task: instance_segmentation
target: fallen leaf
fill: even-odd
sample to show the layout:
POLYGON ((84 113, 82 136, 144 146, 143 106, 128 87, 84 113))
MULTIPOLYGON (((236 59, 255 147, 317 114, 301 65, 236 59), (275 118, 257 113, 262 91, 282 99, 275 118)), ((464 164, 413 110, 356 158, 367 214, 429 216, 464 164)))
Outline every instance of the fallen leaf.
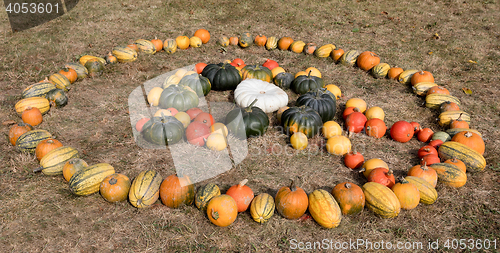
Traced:
POLYGON ((387 15, 388 15, 388 12, 384 11, 383 11, 380 13, 387 15))
POLYGON ((2 125, 11 125, 16 123, 16 121, 12 120, 8 120, 3 122, 2 121, 2 125))
POLYGON ((477 64, 477 62, 472 60, 468 60, 469 63, 477 64))
POLYGON ((360 31, 359 28, 356 28, 352 29, 352 32, 359 32, 360 31))
POLYGON ((472 93, 472 89, 471 91, 469 88, 462 88, 462 89, 464 92, 465 93, 469 95, 473 94, 472 93))
POLYGON ((427 55, 432 55, 434 53, 431 51, 427 53, 429 54, 427 55))

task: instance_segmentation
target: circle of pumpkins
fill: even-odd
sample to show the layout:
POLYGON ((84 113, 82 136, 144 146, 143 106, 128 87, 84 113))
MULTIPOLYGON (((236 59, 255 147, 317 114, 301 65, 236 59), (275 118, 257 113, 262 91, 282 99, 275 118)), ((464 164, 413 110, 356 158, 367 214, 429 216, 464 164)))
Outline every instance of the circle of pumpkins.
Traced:
POLYGON ((307 147, 308 139, 320 133, 327 139, 326 149, 330 154, 344 156, 345 165, 355 171, 363 173, 368 182, 361 187, 352 182, 344 182, 335 186, 331 193, 321 189, 315 190, 308 195, 292 181, 290 186, 279 189, 275 197, 265 193, 255 196, 246 179, 231 187, 222 195, 217 184, 209 183, 198 188, 196 192, 188 176, 170 175, 164 179, 154 170, 143 171, 131 181, 127 176, 117 173, 109 163, 99 163, 90 166, 80 158, 76 149, 62 144, 46 130, 32 128, 42 122, 42 116, 52 107, 63 107, 69 102, 66 94, 77 79, 102 75, 105 64, 136 61, 138 53, 153 54, 162 50, 171 55, 179 49, 196 48, 209 41, 210 33, 204 29, 198 29, 193 37, 181 36, 163 41, 156 38, 151 41, 140 39, 127 46, 117 46, 104 58, 88 55, 79 58, 79 63, 68 63, 57 73, 22 90, 22 99, 14 107, 23 121, 12 126, 9 132, 9 139, 19 150, 35 154, 41 166, 33 171, 49 175, 63 175, 73 194, 84 196, 99 192, 106 201, 113 202, 128 200, 136 208, 150 207, 160 198, 162 203, 171 208, 194 204, 207 215, 211 222, 219 226, 228 226, 234 222, 238 213, 249 209, 253 219, 260 223, 268 222, 275 210, 286 219, 299 219, 308 210, 313 219, 324 227, 331 228, 339 225, 342 215, 352 215, 360 212, 366 207, 385 219, 397 216, 401 209, 413 209, 420 203, 433 204, 437 198, 435 187, 438 182, 453 187, 462 187, 467 181, 467 172, 479 172, 485 168, 484 145, 480 132, 469 128, 470 115, 459 108, 461 102, 445 88, 436 84, 430 72, 411 69, 405 70, 380 62, 380 57, 373 52, 345 51, 330 43, 322 46, 285 37, 280 38, 244 33, 237 37, 219 37, 217 43, 223 48, 234 45, 244 48, 254 44, 270 50, 285 50, 324 58, 331 57, 335 63, 358 67, 370 73, 376 78, 389 78, 411 86, 416 95, 425 96, 426 107, 441 111, 438 118, 440 126, 449 127, 446 131, 433 132, 430 128, 423 128, 416 122, 397 121, 388 129, 384 122, 384 111, 379 107, 367 108, 366 102, 359 98, 351 98, 346 103, 343 115, 348 134, 344 136, 341 126, 333 120, 336 110, 336 100, 341 97, 341 90, 333 84, 325 85, 319 70, 312 67, 294 74, 288 73, 273 60, 268 60, 261 65, 246 65, 241 59, 215 64, 197 63, 194 71, 180 70, 166 79, 162 87, 154 87, 147 95, 148 104, 159 109, 152 118, 144 118, 136 121, 135 128, 146 141, 161 145, 172 145, 185 137, 192 145, 205 146, 215 152, 226 149, 228 132, 241 139, 264 134, 269 126, 268 113, 276 111, 277 117, 293 148, 301 150, 307 147), (411 168, 407 176, 396 181, 392 172, 384 161, 376 158, 365 161, 362 154, 351 150, 350 136, 362 132, 374 138, 385 137, 387 129, 393 141, 406 142, 415 136, 425 145, 417 151, 422 163, 411 168), (198 109, 199 97, 207 95, 210 90, 235 90, 235 102, 240 106, 227 114, 225 123, 215 122, 211 114, 198 109), (288 96, 282 89, 291 89, 300 95, 293 107, 288 107, 288 96), (243 119, 236 119, 241 113, 243 119))

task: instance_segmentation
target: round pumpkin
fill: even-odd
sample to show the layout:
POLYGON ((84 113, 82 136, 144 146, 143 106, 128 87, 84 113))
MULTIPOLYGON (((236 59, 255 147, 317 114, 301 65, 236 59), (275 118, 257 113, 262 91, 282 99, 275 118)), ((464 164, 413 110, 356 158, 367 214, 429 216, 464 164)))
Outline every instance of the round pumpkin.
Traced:
POLYGON ((226 149, 227 145, 227 141, 226 137, 222 134, 218 133, 214 133, 212 132, 208 137, 206 141, 206 145, 210 150, 219 151, 226 149))
POLYGON ((391 126, 390 133, 392 139, 403 143, 407 142, 413 137, 414 133, 414 128, 409 122, 405 121, 399 121, 395 123, 391 126))
POLYGON ((199 103, 199 99, 197 94, 192 89, 187 86, 177 85, 171 85, 164 89, 161 94, 158 102, 158 106, 163 109, 169 108, 173 107, 179 111, 186 111, 191 108, 197 107, 199 103))
POLYGON ((84 66, 87 68, 89 74, 88 75, 88 76, 93 77, 98 77, 102 75, 104 71, 104 65, 99 59, 95 59, 95 58, 87 61, 84 66))
POLYGON ((194 145, 200 146, 204 146, 206 140, 210 134, 210 130, 209 127, 201 122, 191 122, 186 129, 186 137, 188 142, 194 145))
POLYGON ((34 107, 28 106, 22 113, 21 117, 24 123, 32 126, 36 126, 42 123, 43 119, 42 113, 40 111, 37 107, 34 107))
POLYGON ((365 112, 365 115, 368 121, 369 120, 375 118, 377 118, 383 121, 385 117, 385 113, 382 108, 381 108, 377 106, 376 106, 368 108, 365 112))
POLYGON ((276 208, 279 214, 288 219, 297 219, 301 217, 306 211, 309 203, 308 196, 302 188, 296 187, 293 179, 289 188, 285 186, 280 188, 277 193, 275 198, 276 208))
POLYGON ((411 80, 410 78, 410 82, 414 87, 417 83, 424 82, 429 82, 434 83, 434 79, 433 74, 427 71, 419 71, 412 75, 411 80))
POLYGON ((352 98, 348 100, 345 105, 345 108, 354 107, 359 109, 359 112, 364 113, 366 110, 367 106, 366 102, 362 99, 358 98, 352 98))
POLYGON ((327 89, 322 88, 317 90, 308 92, 299 96, 296 101, 296 106, 300 106, 304 105, 310 107, 316 111, 320 116, 323 122, 326 122, 333 119, 335 115, 336 111, 336 100, 333 99, 331 94, 327 89))
POLYGON ((202 76, 209 78, 213 90, 221 91, 226 90, 234 90, 241 81, 241 76, 239 70, 233 66, 227 63, 220 63, 218 64, 210 64, 205 67, 202 72, 202 76))
POLYGON ((392 185, 392 190, 398 199, 400 203, 402 209, 409 210, 414 209, 419 204, 420 200, 420 193, 418 188, 414 185, 403 178, 402 177, 401 181, 393 186, 392 185))
POLYGON ((356 62, 358 67, 366 71, 368 71, 370 70, 378 64, 380 63, 380 57, 376 54, 372 52, 368 51, 365 51, 358 56, 356 62))
POLYGON ((421 178, 427 182, 434 187, 436 187, 438 178, 438 176, 435 170, 429 167, 425 164, 423 165, 416 165, 411 168, 410 169, 407 174, 409 175, 407 176, 412 176, 416 177, 421 178))
POLYGON ((389 168, 388 164, 381 159, 379 158, 373 158, 364 162, 361 172, 364 174, 365 178, 367 178, 373 169, 381 167, 389 169, 389 168))
POLYGON ((293 74, 285 72, 283 72, 276 74, 276 75, 273 79, 274 83, 279 87, 283 89, 290 89, 291 87, 291 85, 294 80, 295 79, 293 74))
POLYGON ((308 145, 308 140, 306 135, 301 132, 297 132, 293 134, 292 135, 290 138, 290 142, 293 148, 297 150, 301 150, 305 149, 308 145))
POLYGON ((340 59, 344 53, 344 50, 339 48, 336 48, 338 49, 334 49, 331 53, 331 56, 335 63, 339 62, 340 59))
POLYGON ((259 34, 259 35, 256 36, 254 40, 254 44, 258 46, 264 47, 267 41, 267 37, 264 35, 259 34))
POLYGON ((352 169, 356 169, 361 168, 364 162, 364 156, 360 153, 356 151, 351 151, 344 156, 344 163, 348 168, 352 169))
POLYGON ((142 135, 145 140, 151 143, 164 146, 165 145, 172 145, 176 143, 181 140, 184 133, 184 127, 182 123, 173 116, 166 116, 162 117, 153 117, 143 125, 142 131, 142 135))
POLYGON ((280 38, 277 43, 277 47, 282 50, 288 50, 290 46, 293 42, 294 40, 290 37, 285 36, 285 37, 280 38))
POLYGON ((315 110, 310 107, 304 105, 299 107, 291 107, 282 113, 281 119, 283 130, 286 134, 292 134, 296 132, 301 132, 305 134, 309 138, 311 138, 320 132, 320 129, 323 123, 319 114, 315 110))
POLYGON ((88 165, 83 159, 79 158, 73 158, 69 160, 64 164, 62 172, 63 172, 63 176, 67 183, 68 182, 69 182, 72 176, 77 172, 84 169, 84 168, 88 167, 88 165))
POLYGON ((325 138, 328 139, 334 136, 341 135, 342 133, 342 128, 337 122, 333 121, 328 121, 324 123, 322 129, 322 133, 325 138))
POLYGON ((354 112, 350 114, 349 114, 346 119, 345 121, 347 130, 349 134, 361 132, 364 128, 365 124, 367 121, 366 117, 363 113, 359 112, 354 112))
POLYGON ((61 74, 65 76, 70 82, 70 83, 74 83, 77 80, 78 76, 77 72, 73 69, 67 67, 63 67, 59 72, 61 74))
POLYGON ((386 168, 380 167, 381 168, 376 168, 371 171, 369 177, 368 175, 367 180, 370 182, 375 182, 381 184, 390 188, 395 184, 395 178, 393 174, 392 170, 386 168))
POLYGON ((341 135, 337 135, 332 137, 327 140, 326 147, 327 152, 331 154, 336 155, 342 156, 350 152, 351 150, 351 144, 350 139, 346 137, 341 135))
POLYGON ((55 106, 56 108, 60 108, 66 106, 68 102, 68 98, 64 91, 61 89, 55 88, 47 93, 46 97, 51 105, 51 106, 55 106))
POLYGON ((112 203, 116 202, 120 202, 126 200, 128 196, 131 184, 130 179, 125 175, 116 173, 106 177, 101 183, 99 189, 101 196, 107 201, 112 203))
POLYGON ((165 178, 161 184, 159 193, 162 203, 168 207, 173 208, 178 208, 183 205, 192 205, 194 198, 194 186, 187 175, 180 177, 174 174, 165 178))
POLYGON ((236 220, 238 212, 237 202, 231 196, 224 194, 220 194, 222 195, 215 196, 210 200, 207 206, 207 215, 210 221, 214 224, 221 227, 225 227, 230 225, 236 220))
POLYGON ((53 138, 49 138, 41 141, 38 143, 35 149, 35 153, 36 157, 38 160, 39 161, 49 152, 52 150, 63 146, 63 144, 59 141, 53 138))
POLYGON ((333 84, 329 84, 324 87, 333 94, 336 100, 340 99, 342 97, 342 93, 339 87, 333 84))
POLYGON ((226 116, 226 125, 230 132, 236 137, 240 139, 245 139, 251 137, 259 136, 264 134, 267 130, 269 126, 269 119, 267 115, 263 110, 253 105, 258 101, 254 100, 250 105, 244 108, 236 108, 230 111, 226 116))
POLYGON ((378 118, 373 118, 365 122, 365 131, 367 135, 372 137, 379 138, 384 137, 387 130, 387 128, 385 124, 384 121, 378 118))
POLYGON ((295 93, 300 94, 304 94, 310 91, 314 91, 316 90, 324 87, 324 83, 323 79, 320 78, 313 75, 312 76, 310 71, 309 73, 310 74, 297 76, 294 80, 291 85, 291 88, 295 93))
POLYGON ((190 40, 189 37, 185 36, 177 36, 175 42, 176 40, 177 48, 181 49, 185 49, 189 48, 190 44, 190 40))
POLYGON ((199 29, 194 33, 194 37, 195 36, 201 39, 202 43, 205 44, 209 41, 211 36, 210 35, 209 31, 205 29, 199 29))
POLYGON ((251 188, 246 185, 247 181, 249 180, 245 179, 243 180, 237 184, 230 187, 226 192, 226 194, 232 197, 236 201, 238 208, 238 212, 243 212, 247 210, 251 203, 254 197, 254 194, 251 188))
POLYGON ((399 74, 403 72, 404 70, 401 68, 397 67, 394 67, 390 68, 387 74, 387 75, 389 79, 398 80, 399 78, 399 74))
POLYGON ((9 129, 9 135, 8 133, 9 140, 12 145, 15 145, 18 138, 23 134, 33 129, 32 126, 23 122, 15 124, 9 129))
POLYGON ((253 44, 253 39, 252 35, 248 32, 245 32, 241 34, 238 39, 238 43, 240 47, 244 48, 248 47, 253 44))
POLYGON ((361 187, 353 183, 349 182, 343 182, 336 185, 332 190, 332 194, 335 199, 338 203, 342 212, 342 214, 347 215, 354 215, 359 213, 363 211, 365 204, 365 197, 361 187))
POLYGON ((485 151, 485 145, 483 140, 481 136, 473 132, 469 131, 463 131, 454 135, 451 140, 465 145, 476 151, 480 154, 483 155, 485 151))

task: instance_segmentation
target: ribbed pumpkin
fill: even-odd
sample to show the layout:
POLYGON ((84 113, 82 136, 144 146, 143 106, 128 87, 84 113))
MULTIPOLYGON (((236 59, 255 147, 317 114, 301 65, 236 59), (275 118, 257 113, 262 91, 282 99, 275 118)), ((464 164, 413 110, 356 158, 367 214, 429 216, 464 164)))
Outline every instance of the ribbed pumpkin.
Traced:
POLYGON ((390 68, 387 75, 389 79, 398 80, 399 75, 404 71, 402 68, 397 67, 393 67, 391 68, 390 68))
POLYGON ((405 70, 399 74, 398 79, 396 80, 402 84, 406 84, 406 85, 411 83, 411 78, 414 74, 418 72, 418 70, 412 69, 408 69, 410 70, 405 70))
POLYGON ((123 63, 128 62, 132 62, 136 60, 137 58, 137 52, 132 49, 125 47, 121 46, 117 46, 112 49, 112 54, 117 58, 118 62, 123 63))
POLYGON ((52 138, 52 136, 48 131, 40 129, 36 129, 27 132, 19 136, 17 140, 16 141, 16 148, 21 151, 30 153, 34 154, 36 147, 38 143, 46 139, 52 138))
POLYGON ((62 146, 52 150, 45 155, 40 161, 41 166, 33 171, 35 172, 41 171, 45 175, 53 176, 54 175, 61 175, 63 172, 63 168, 67 161, 73 158, 78 158, 79 156, 78 150, 68 146, 62 146))
POLYGON ((44 114, 48 112, 50 108, 50 104, 48 99, 41 97, 28 97, 30 98, 25 98, 18 101, 15 105, 15 109, 19 116, 21 116, 24 111, 29 107, 35 107, 39 109, 42 114, 44 114))
POLYGON ((364 209, 365 203, 365 197, 362 189, 357 185, 353 183, 347 182, 343 182, 338 184, 333 188, 332 193, 333 196, 338 203, 342 212, 342 214, 347 215, 352 215, 360 213, 364 209))
POLYGON ((290 187, 281 187, 277 193, 275 198, 276 208, 279 214, 288 219, 297 219, 301 217, 306 211, 308 207, 309 203, 308 196, 302 188, 296 187, 294 181, 292 180, 290 187))
POLYGON ((278 39, 275 37, 273 36, 268 38, 266 43, 265 46, 267 50, 273 50, 277 48, 278 43, 278 39))
POLYGON ((156 52, 156 47, 150 40, 140 39, 139 39, 134 42, 134 44, 138 47, 140 51, 145 53, 148 54, 155 54, 156 52))
POLYGON ((236 201, 238 208, 238 212, 243 212, 247 210, 252 201, 254 197, 254 194, 251 188, 246 185, 247 181, 249 180, 245 179, 243 180, 237 184, 232 186, 224 193, 232 197, 236 201))
POLYGON ((253 39, 252 35, 248 32, 245 32, 241 34, 238 39, 239 39, 239 45, 240 47, 245 48, 251 46, 253 43, 253 39))
POLYGON ((419 71, 412 75, 410 81, 413 86, 421 82, 434 82, 434 79, 433 74, 427 71, 419 71))
POLYGON ((270 82, 274 78, 270 69, 266 67, 258 65, 247 65, 241 70, 242 78, 243 80, 248 79, 258 79, 266 82, 270 82))
POLYGON ((362 53, 356 50, 347 50, 342 56, 339 61, 342 65, 349 66, 354 66, 356 63, 357 57, 362 53))
POLYGON ((88 165, 83 159, 79 158, 70 158, 64 165, 62 171, 63 176, 67 183, 68 182, 69 182, 71 178, 76 172, 81 170, 88 166, 88 165))
POLYGON ((186 86, 190 87, 193 91, 195 91, 199 98, 205 96, 210 92, 211 88, 211 84, 208 78, 198 74, 190 74, 192 75, 187 75, 182 78, 179 82, 178 85, 182 86, 186 86))
POLYGON ((420 195, 420 203, 422 203, 428 205, 432 204, 437 200, 438 196, 438 194, 434 187, 422 178, 412 176, 408 176, 404 179, 416 186, 419 191, 420 195))
POLYGON ((71 84, 69 80, 64 75, 57 73, 56 73, 49 76, 49 80, 57 86, 55 87, 65 91, 69 91, 71 87, 71 84))
POLYGON ((380 63, 376 65, 371 69, 371 74, 376 78, 384 78, 386 77, 388 72, 390 68, 390 65, 386 63, 380 63))
POLYGON ((23 122, 20 122, 10 127, 8 137, 11 144, 15 146, 16 144, 17 139, 23 134, 33 129, 32 126, 23 122))
POLYGON ((341 220, 341 209, 336 201, 330 193, 322 189, 317 189, 312 192, 309 196, 309 206, 308 208, 309 212, 315 221, 323 227, 328 228, 335 228, 340 224, 341 220))
POLYGON ((221 91, 226 90, 234 90, 241 81, 241 76, 239 70, 233 66, 227 63, 221 63, 217 64, 208 64, 203 70, 201 74, 209 79, 213 90, 221 91))
POLYGON ((430 94, 426 96, 426 107, 433 109, 439 109, 441 105, 442 104, 446 102, 452 102, 460 106, 460 102, 459 99, 451 95, 441 94, 430 94))
POLYGON ((383 218, 393 218, 397 216, 400 212, 401 206, 397 197, 390 188, 378 183, 373 182, 369 182, 362 185, 363 192, 365 196, 366 204, 367 208, 371 210, 378 215, 383 218))
POLYGON ((281 72, 283 73, 278 73, 274 78, 273 80, 275 84, 279 87, 283 89, 290 89, 291 85, 294 80, 294 78, 293 74, 285 72, 281 72))
POLYGON ((310 91, 314 91, 321 88, 324 88, 324 83, 323 79, 312 75, 311 74, 312 70, 306 75, 301 75, 295 78, 291 85, 291 88, 295 93, 300 94, 304 94, 310 91))
POLYGON ((200 187, 197 191, 194 200, 195 205, 198 209, 202 210, 206 210, 206 208, 210 199, 221 194, 219 187, 215 184, 213 183, 209 183, 205 185, 200 187))
POLYGON ((474 133, 482 138, 482 134, 477 130, 476 129, 464 128, 452 128, 454 129, 450 129, 446 130, 446 132, 450 137, 449 141, 455 135, 461 132, 466 131, 474 133))
POLYGON ((236 108, 230 111, 226 116, 226 125, 229 131, 236 137, 240 139, 245 139, 251 137, 260 136, 264 134, 267 130, 269 126, 269 119, 266 113, 261 109, 257 107, 253 106, 258 100, 254 100, 248 107, 242 108, 236 108))
MULTIPOLYGON (((428 90, 426 94, 428 95, 433 94, 441 94, 450 95, 450 94, 449 90, 442 86, 433 86, 428 90)), ((413 86, 416 86, 421 83, 418 83, 413 86)), ((431 83, 429 82, 420 82, 423 83, 431 83)))
POLYGON ((465 122, 466 122, 468 126, 470 123, 470 114, 467 113, 463 111, 449 111, 445 112, 442 112, 438 117, 438 121, 439 125, 444 126, 449 126, 452 121, 460 119, 465 122))
POLYGON ((437 87, 437 84, 432 82, 421 82, 413 86, 412 87, 414 93, 420 96, 424 96, 427 95, 429 90, 433 88, 431 87, 437 87))
POLYGON ((61 89, 55 88, 47 93, 46 97, 49 101, 49 103, 57 108, 60 108, 66 106, 68 102, 68 98, 64 91, 61 89))
POLYGON ((106 177, 115 173, 115 169, 111 165, 107 163, 100 163, 93 165, 89 166, 80 171, 76 172, 71 178, 69 182, 69 187, 72 193, 79 196, 86 196, 98 192, 101 183, 106 177))
POLYGON ((56 88, 54 84, 48 81, 41 81, 43 82, 36 83, 29 86, 22 91, 22 98, 39 97, 45 97, 48 92, 56 88))
MULTIPOLYGON (((89 75, 89 77, 98 77, 102 75, 104 70, 104 64, 98 60, 96 59, 91 59, 87 61, 84 66, 88 69, 89 75)), ((67 91, 66 88, 65 91, 67 91)), ((60 88, 59 86, 58 88, 60 88)))
POLYGON ((301 132, 305 134, 309 138, 313 137, 320 132, 320 129, 323 124, 322 120, 319 114, 313 109, 309 107, 304 105, 299 107, 292 107, 283 112, 281 116, 281 121, 284 128, 284 132, 291 135, 296 132, 301 132))
POLYGON ((438 181, 443 183, 449 186, 456 188, 462 187, 466 183, 467 179, 467 177, 466 173, 462 171, 459 167, 453 164, 447 163, 435 163, 429 166, 434 169, 436 172, 438 176, 438 181))
POLYGON ((273 215, 274 214, 275 206, 274 198, 270 195, 266 193, 262 193, 257 196, 253 199, 251 204, 250 207, 250 213, 254 221, 255 221, 262 224, 263 223, 267 222, 273 215))
POLYGON ((51 138, 49 138, 38 143, 36 149, 35 147, 35 152, 36 158, 37 158, 39 162, 46 154, 52 150, 63 146, 63 144, 59 141, 55 139, 51 138))
POLYGON ((332 94, 326 89, 322 88, 317 90, 308 92, 299 96, 296 101, 296 106, 298 107, 304 105, 310 107, 316 111, 320 116, 323 122, 325 122, 333 119, 335 115, 336 111, 336 100, 332 99, 332 94))
POLYGON ((443 103, 442 103, 440 107, 440 111, 442 112, 451 111, 456 111, 460 110, 460 108, 456 103, 448 101, 447 101, 443 103))
POLYGON ((300 41, 294 41, 290 46, 290 50, 295 53, 302 53, 306 44, 304 43, 306 42, 300 41))
POLYGON ((163 49, 166 53, 171 54, 175 53, 177 49, 177 44, 175 39, 166 39, 163 43, 163 49))
POLYGON ((131 204, 135 207, 140 208, 145 208, 150 206, 154 204, 158 200, 159 196, 159 191, 162 180, 161 175, 157 172, 153 170, 147 170, 141 172, 133 181, 129 193, 129 200, 131 204))
POLYGON ((336 47, 335 45, 331 44, 327 44, 317 48, 314 52, 314 54, 316 57, 323 58, 329 57, 331 53, 336 47))
POLYGON ((236 220, 238 212, 237 209, 237 205, 234 199, 230 196, 225 194, 221 194, 212 198, 207 206, 207 215, 210 221, 214 224, 221 227, 225 227, 230 225, 236 220))
POLYGON ((99 191, 102 197, 107 201, 112 203, 127 200, 131 184, 130 179, 125 175, 116 173, 106 177, 101 183, 99 187, 99 191))
POLYGON ((461 118, 461 115, 458 115, 460 116, 456 119, 452 119, 449 126, 451 129, 456 128, 464 128, 469 129, 470 127, 469 123, 461 118))
POLYGON ((399 182, 392 186, 392 190, 398 199, 400 203, 402 209, 409 210, 413 209, 417 207, 420 201, 420 193, 418 188, 414 185, 408 181, 403 178, 399 182))
POLYGON ((456 134, 452 137, 451 141, 454 141, 463 144, 476 151, 480 154, 483 155, 485 151, 485 145, 483 140, 481 136, 471 131, 463 131, 456 134))
POLYGON ((408 172, 408 176, 412 176, 416 177, 421 178, 426 181, 431 185, 436 188, 438 177, 438 176, 435 170, 431 168, 424 164, 423 166, 421 165, 416 165, 411 168, 408 172))
POLYGON ((83 79, 88 76, 88 71, 82 64, 76 63, 67 63, 63 66, 69 68, 70 68, 75 70, 77 74, 77 79, 79 80, 83 79))
POLYGON ((195 196, 194 191, 194 186, 187 175, 179 177, 175 174, 169 176, 164 179, 160 186, 160 194, 161 202, 168 207, 173 208, 178 208, 183 205, 192 205, 195 196))
POLYGON ((170 108, 174 108, 180 111, 186 111, 191 108, 197 107, 199 103, 199 99, 197 94, 192 89, 187 86, 176 85, 172 85, 165 88, 162 92, 160 96, 158 106, 163 109, 170 108))
POLYGON ((290 46, 293 42, 294 40, 290 37, 284 36, 279 39, 277 43, 278 44, 278 48, 282 50, 288 50, 290 46))
POLYGON ((364 51, 366 52, 362 52, 357 58, 356 63, 359 68, 363 70, 368 71, 372 69, 375 66, 380 63, 380 57, 376 54, 372 52, 368 51, 364 51))
POLYGON ((151 143, 159 145, 172 145, 176 143, 181 140, 184 134, 184 125, 178 120, 174 117, 170 116, 165 116, 161 117, 153 117, 143 125, 142 131, 142 135, 145 140, 151 143))

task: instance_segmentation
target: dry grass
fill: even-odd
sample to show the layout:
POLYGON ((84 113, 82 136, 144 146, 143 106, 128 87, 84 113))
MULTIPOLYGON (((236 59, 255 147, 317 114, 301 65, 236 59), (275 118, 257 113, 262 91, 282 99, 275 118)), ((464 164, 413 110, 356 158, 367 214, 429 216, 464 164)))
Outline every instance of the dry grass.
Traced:
MULTIPOLYGON (((436 82, 445 86, 462 101, 464 110, 472 114, 472 126, 485 135, 487 168, 484 172, 468 175, 468 183, 458 190, 438 185, 439 200, 434 204, 403 212, 395 219, 383 220, 367 210, 356 216, 344 217, 339 227, 331 230, 323 229, 312 220, 289 221, 276 214, 267 224, 260 225, 252 221, 248 212, 240 214, 236 222, 227 228, 217 228, 194 206, 170 209, 160 203, 147 210, 137 210, 127 203, 108 204, 97 194, 87 197, 76 197, 70 194, 64 179, 33 174, 31 170, 38 166, 33 156, 19 153, 4 138, 0 138, 0 200, 0 241, 3 251, 52 252, 288 252, 294 241, 312 242, 325 239, 343 242, 351 240, 422 242, 426 252, 428 240, 464 239, 496 239, 498 249, 500 172, 500 160, 497 155, 500 144, 499 86, 500 38, 500 3, 496 1, 404 1, 395 5, 393 1, 343 1, 331 2, 301 1, 239 2, 195 1, 188 5, 181 1, 128 1, 82 1, 67 15, 30 30, 12 34, 5 13, 0 11, 0 89, 2 93, 0 116, 3 120, 20 120, 12 108, 25 87, 57 71, 65 63, 82 54, 104 55, 114 46, 128 44, 139 38, 172 38, 184 34, 190 36, 200 27, 208 29, 214 38, 201 48, 180 51, 172 55, 161 52, 153 56, 141 54, 136 62, 109 66, 102 77, 79 81, 69 93, 69 104, 61 109, 51 111, 39 127, 49 131, 65 144, 77 148, 88 163, 109 162, 120 172, 132 177, 146 169, 156 169, 165 177, 175 172, 169 151, 144 149, 135 144, 127 102, 129 94, 142 83, 164 73, 199 62, 217 63, 226 59, 240 58, 251 64, 263 63, 267 58, 274 59, 292 74, 313 65, 321 70, 327 82, 337 84, 345 95, 338 103, 337 121, 341 123, 341 111, 346 100, 353 97, 363 98, 371 106, 379 106, 385 109, 387 126, 399 120, 416 121, 436 131, 443 129, 436 122, 437 112, 422 107, 423 99, 412 94, 409 88, 389 80, 378 80, 358 69, 335 65, 331 60, 276 50, 270 52, 256 46, 245 49, 230 47, 223 53, 215 42, 219 35, 233 35, 247 31, 268 36, 290 36, 296 39, 319 44, 333 43, 342 48, 374 51, 392 66, 429 70, 436 76, 436 82), (474 93, 468 96, 461 91, 465 86, 474 93)), ((331 190, 336 183, 349 180, 363 185, 364 179, 343 166, 341 158, 329 155, 314 145, 302 152, 297 152, 287 145, 287 137, 273 127, 263 137, 250 139, 248 143, 249 154, 243 162, 225 173, 203 182, 216 182, 222 191, 246 177, 255 193, 267 192, 273 195, 292 178, 298 178, 302 187, 309 193, 318 188, 331 190)), ((422 144, 416 140, 403 144, 384 138, 377 141, 358 133, 351 141, 366 158, 382 158, 400 175, 417 162, 416 151, 422 144)), ((231 97, 230 92, 212 92, 205 98, 210 102, 227 102, 231 97)), ((270 115, 272 126, 276 125, 275 115, 270 115)), ((2 134, 7 135, 8 127, 2 125, 2 134)), ((298 96, 289 91, 290 101, 298 96)), ((319 136, 314 142, 321 144, 319 136)))

